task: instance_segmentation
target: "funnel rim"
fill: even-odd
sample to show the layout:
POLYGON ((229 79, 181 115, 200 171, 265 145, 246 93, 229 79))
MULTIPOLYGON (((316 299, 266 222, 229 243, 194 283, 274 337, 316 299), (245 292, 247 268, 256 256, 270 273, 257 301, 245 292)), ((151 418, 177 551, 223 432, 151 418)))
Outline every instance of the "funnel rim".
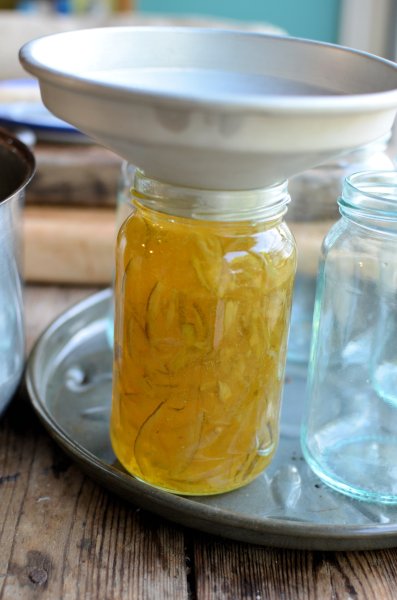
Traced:
POLYGON ((23 45, 19 53, 20 62, 26 70, 43 81, 79 91, 88 94, 101 90, 101 95, 128 101, 131 95, 145 103, 179 106, 213 110, 219 109, 226 113, 240 111, 251 113, 262 111, 293 114, 330 112, 334 113, 364 111, 377 111, 381 108, 395 107, 397 100, 397 64, 389 60, 367 52, 331 43, 284 35, 230 29, 172 26, 124 26, 120 27, 100 27, 52 34, 32 40, 23 45), (131 32, 153 34, 164 33, 189 32, 189 35, 232 36, 237 38, 258 39, 269 38, 277 42, 302 44, 314 47, 328 48, 357 57, 361 57, 389 68, 396 73, 395 87, 371 92, 311 95, 296 94, 286 95, 282 94, 249 96, 244 94, 215 94, 209 98, 175 91, 142 90, 139 86, 133 85, 124 86, 120 84, 106 83, 93 79, 87 80, 86 76, 73 73, 70 69, 53 67, 38 59, 35 55, 38 46, 56 38, 78 36, 112 35, 115 31, 119 35, 131 32))

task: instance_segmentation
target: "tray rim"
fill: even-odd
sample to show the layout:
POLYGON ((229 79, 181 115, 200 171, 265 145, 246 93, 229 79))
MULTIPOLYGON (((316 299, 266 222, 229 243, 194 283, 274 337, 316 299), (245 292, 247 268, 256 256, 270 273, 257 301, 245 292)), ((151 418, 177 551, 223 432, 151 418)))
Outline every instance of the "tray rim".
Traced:
POLYGON ((143 508, 182 525, 238 541, 253 543, 258 545, 298 549, 329 551, 342 550, 366 550, 397 547, 397 522, 393 524, 353 525, 318 524, 271 518, 249 517, 230 510, 195 502, 194 496, 180 496, 153 487, 116 468, 99 458, 73 439, 58 423, 49 410, 45 399, 41 398, 36 381, 36 364, 48 340, 63 326, 76 316, 82 314, 94 306, 108 302, 112 295, 111 287, 91 295, 60 314, 42 333, 33 347, 28 359, 25 377, 26 386, 33 409, 50 435, 90 476, 110 491, 119 495, 143 508), (192 525, 192 515, 199 524, 192 525), (117 489, 111 485, 116 484, 117 489))

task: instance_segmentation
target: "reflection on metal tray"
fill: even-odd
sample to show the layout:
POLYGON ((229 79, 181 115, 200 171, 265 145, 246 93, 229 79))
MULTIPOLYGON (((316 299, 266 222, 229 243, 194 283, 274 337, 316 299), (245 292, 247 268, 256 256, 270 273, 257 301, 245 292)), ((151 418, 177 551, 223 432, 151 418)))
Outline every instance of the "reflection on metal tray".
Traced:
POLYGON ((108 427, 111 392, 111 352, 107 343, 106 330, 112 291, 106 290, 87 299, 66 312, 51 325, 41 337, 30 357, 27 372, 27 383, 34 408, 52 436, 92 477, 113 491, 134 503, 176 522, 215 534, 252 543, 293 548, 326 550, 367 549, 391 547, 397 544, 397 507, 378 506, 353 500, 325 487, 311 472, 303 460, 300 450, 297 423, 304 385, 304 371, 288 369, 285 390, 280 443, 276 457, 267 471, 245 488, 219 496, 186 498, 155 489, 129 476, 116 461, 109 442, 108 427))

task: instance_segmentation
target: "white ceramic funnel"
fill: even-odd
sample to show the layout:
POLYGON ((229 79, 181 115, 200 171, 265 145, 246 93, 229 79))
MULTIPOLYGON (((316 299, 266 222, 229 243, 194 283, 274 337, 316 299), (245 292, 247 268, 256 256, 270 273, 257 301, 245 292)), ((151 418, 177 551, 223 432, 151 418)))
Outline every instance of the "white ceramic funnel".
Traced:
POLYGON ((33 41, 21 48, 20 59, 25 68, 39 79, 43 101, 52 112, 144 170, 147 175, 173 184, 218 189, 257 188, 275 183, 343 152, 372 141, 388 132, 392 126, 397 106, 397 64, 367 54, 333 45, 298 39, 243 32, 186 28, 129 27, 85 30, 58 34, 33 41))

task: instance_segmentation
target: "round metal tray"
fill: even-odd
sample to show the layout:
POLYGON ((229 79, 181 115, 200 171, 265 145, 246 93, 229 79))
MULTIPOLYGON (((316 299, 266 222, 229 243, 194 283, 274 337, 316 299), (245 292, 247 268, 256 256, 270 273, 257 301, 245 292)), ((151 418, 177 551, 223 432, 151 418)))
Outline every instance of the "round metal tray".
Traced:
POLYGON ((181 497, 151 487, 129 476, 116 461, 109 442, 108 428, 111 393, 112 356, 107 339, 111 301, 111 289, 88 298, 63 314, 44 332, 32 352, 27 366, 27 384, 34 408, 51 435, 81 466, 88 474, 114 492, 132 502, 178 523, 230 538, 257 544, 290 548, 327 550, 359 550, 391 547, 397 545, 397 507, 376 505, 353 500, 325 487, 308 468, 301 455, 298 433, 299 414, 305 382, 305 371, 288 366, 284 396, 280 444, 271 466, 251 484, 237 491, 210 497, 181 497))

